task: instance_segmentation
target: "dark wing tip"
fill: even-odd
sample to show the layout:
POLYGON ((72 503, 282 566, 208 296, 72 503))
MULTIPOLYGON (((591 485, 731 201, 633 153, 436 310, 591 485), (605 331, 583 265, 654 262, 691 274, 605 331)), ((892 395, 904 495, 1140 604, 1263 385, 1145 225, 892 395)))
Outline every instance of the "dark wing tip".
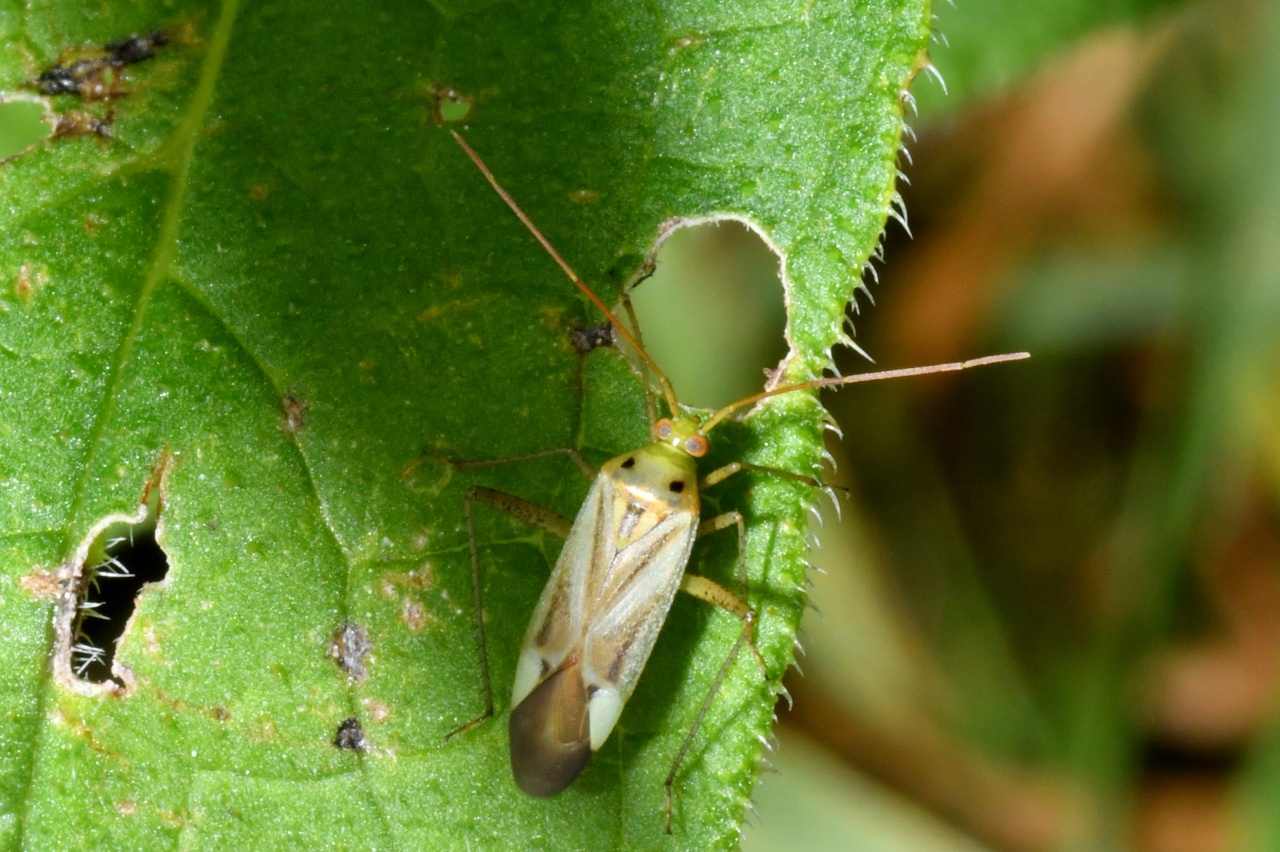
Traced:
POLYGON ((511 712, 509 730, 513 776, 521 790, 532 797, 550 797, 566 789, 584 770, 592 754, 588 732, 586 692, 578 665, 570 665, 543 681, 511 712))

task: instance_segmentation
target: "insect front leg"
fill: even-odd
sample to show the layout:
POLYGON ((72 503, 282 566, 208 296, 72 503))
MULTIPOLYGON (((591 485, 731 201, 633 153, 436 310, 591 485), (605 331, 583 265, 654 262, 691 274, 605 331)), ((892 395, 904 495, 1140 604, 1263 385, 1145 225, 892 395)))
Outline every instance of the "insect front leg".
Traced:
MULTIPOLYGON (((744 599, 706 577, 687 573, 682 579, 680 589, 690 595, 727 611, 743 621, 743 629, 720 668, 698 712, 677 753, 664 783, 664 824, 666 833, 671 835, 671 821, 674 782, 682 762, 692 744, 695 736, 739 653, 744 645, 749 647, 764 675, 768 677, 767 668, 755 645, 754 636, 757 614, 744 599)), ((713 531, 726 528, 734 523, 730 520, 713 527, 713 531)), ((699 534, 707 524, 715 524, 723 515, 705 522, 699 529, 699 534)), ((741 515, 736 519, 741 525, 741 515)), ((738 513, 725 513, 732 516, 738 513)))
MULTIPOLYGON (((468 534, 476 635, 484 698, 484 710, 480 715, 447 733, 446 740, 478 725, 493 715, 494 707, 483 615, 483 592, 473 514, 473 506, 477 501, 507 514, 516 519, 549 532, 563 539, 567 537, 571 524, 570 520, 535 503, 499 490, 475 485, 465 493, 464 512, 468 534)), ((531 457, 549 455, 552 451, 531 457)))

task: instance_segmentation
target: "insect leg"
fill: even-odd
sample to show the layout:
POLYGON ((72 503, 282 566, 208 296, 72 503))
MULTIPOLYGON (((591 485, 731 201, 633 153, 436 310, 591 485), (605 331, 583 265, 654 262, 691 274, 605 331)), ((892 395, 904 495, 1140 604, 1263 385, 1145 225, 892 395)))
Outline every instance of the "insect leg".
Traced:
MULTIPOLYGON (((562 454, 571 459, 588 481, 594 480, 597 470, 574 448, 556 448, 537 452, 502 458, 475 460, 448 460, 448 463, 461 470, 468 470, 548 457, 553 455, 562 454)), ((503 508, 495 505, 495 508, 503 508)))
MULTIPOLYGON (((706 602, 726 610, 743 621, 743 629, 716 675, 713 683, 679 749, 664 783, 665 798, 664 807, 664 822, 666 834, 671 834, 671 820, 674 781, 680 766, 690 747, 696 734, 744 644, 749 647, 767 679, 767 669, 755 645, 753 637, 757 614, 746 601, 708 578, 687 573, 681 581, 681 590, 706 602)), ((717 529, 726 528, 727 523, 717 529)))
POLYGON ((709 473, 699 481, 699 488, 704 489, 720 483, 729 477, 741 471, 751 471, 767 473, 783 478, 817 487, 832 487, 817 478, 777 468, 735 461, 714 470, 709 473))
MULTIPOLYGON (((706 577, 693 574, 685 574, 681 582, 680 590, 705 602, 723 609, 743 621, 744 625, 743 637, 740 642, 744 641, 752 652, 763 674, 767 677, 767 668, 754 643, 754 626, 758 618, 757 614, 744 599, 706 577)), ((726 665, 731 662, 738 650, 736 644, 726 665)))
MULTIPOLYGON (((566 538, 571 527, 572 521, 540 505, 500 490, 479 486, 468 489, 465 506, 469 518, 471 504, 476 501, 498 510, 521 522, 537 527, 562 539, 566 538)), ((470 536, 474 543, 474 535, 470 536)))
MULTIPOLYGON (((477 645, 483 688, 485 710, 480 715, 447 733, 445 741, 478 725, 493 715, 494 708, 483 616, 483 593, 473 515, 473 505, 477 501, 503 512, 516 519, 563 538, 567 537, 572 521, 539 505, 499 490, 477 486, 467 490, 464 502, 464 511, 468 533, 477 645)), ((552 451, 535 455, 549 455, 552 451)))
MULTIPOLYGON (((739 511, 728 511, 703 521, 698 527, 697 534, 699 538, 732 526, 736 526, 738 542, 738 556, 737 560, 738 580, 741 594, 745 596, 748 588, 745 557, 745 520, 739 511)), ((735 612, 741 618, 746 616, 735 612)), ((723 607, 732 611, 729 607, 723 607)))

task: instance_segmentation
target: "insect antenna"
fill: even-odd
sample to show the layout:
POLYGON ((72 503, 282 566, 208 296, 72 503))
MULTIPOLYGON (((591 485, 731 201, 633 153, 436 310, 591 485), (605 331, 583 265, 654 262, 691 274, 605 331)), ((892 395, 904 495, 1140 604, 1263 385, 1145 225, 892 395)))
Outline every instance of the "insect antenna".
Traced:
MULTIPOLYGON (((650 432, 654 430, 658 417, 649 379, 647 366, 643 360, 640 365, 645 395, 646 413, 649 424, 650 432)), ((642 333, 633 303, 630 297, 628 288, 624 287, 620 292, 622 303, 628 319, 634 331, 634 335, 638 344, 643 347, 642 333)), ((676 411, 672 409, 671 414, 675 417, 676 411)))
POLYGON ((481 172, 499 196, 508 206, 577 287, 605 316, 655 375, 661 387, 664 397, 673 416, 679 412, 679 403, 670 381, 629 330, 608 307, 565 261, 550 242, 499 183, 496 178, 480 157, 457 131, 450 131, 456 141, 481 172))
POLYGON ((857 374, 843 377, 834 377, 787 385, 762 392, 737 401, 717 411, 700 426, 699 432, 705 435, 735 410, 770 397, 801 389, 831 387, 897 378, 959 371, 979 366, 1028 359, 1030 354, 1025 352, 988 356, 959 362, 857 374))

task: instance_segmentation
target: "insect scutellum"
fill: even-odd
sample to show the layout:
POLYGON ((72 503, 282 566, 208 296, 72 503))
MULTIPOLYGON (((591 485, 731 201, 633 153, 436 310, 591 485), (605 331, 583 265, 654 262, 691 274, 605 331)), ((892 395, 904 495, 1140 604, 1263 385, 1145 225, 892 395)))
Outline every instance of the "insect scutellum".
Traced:
MULTIPOLYGON (((742 648, 749 648, 768 681, 769 672, 753 641, 757 615, 746 599, 710 579, 686 572, 695 537, 736 528, 738 541, 738 582, 746 589, 746 525, 742 514, 731 510, 703 520, 700 515, 699 492, 741 471, 756 471, 817 487, 824 484, 814 477, 740 461, 725 464, 700 477, 695 462, 709 451, 709 433, 736 411, 770 397, 795 391, 954 370, 1028 357, 1026 353, 993 356, 972 361, 820 379, 771 388, 705 415, 682 407, 668 378, 640 344, 638 328, 634 334, 570 267, 458 133, 452 135, 502 199, 585 296, 598 308, 638 359, 650 413, 652 443, 610 459, 596 471, 573 449, 543 451, 521 459, 565 453, 593 480, 586 498, 573 522, 514 495, 478 485, 468 489, 464 505, 469 542, 476 634, 485 701, 484 713, 446 735, 460 734, 490 717, 494 710, 485 637, 478 549, 473 518, 473 503, 481 502, 566 539, 526 632, 514 679, 509 724, 513 775, 519 788, 532 796, 552 796, 568 787, 611 733, 643 670, 677 591, 683 591, 734 614, 744 626, 715 678, 677 752, 665 781, 665 826, 670 833, 673 787, 679 768, 715 696, 742 648), (647 374, 654 376, 668 413, 657 418, 647 374)), ((458 467, 474 468, 516 459, 455 463, 458 467)), ((633 315, 624 289, 623 303, 633 315)))

